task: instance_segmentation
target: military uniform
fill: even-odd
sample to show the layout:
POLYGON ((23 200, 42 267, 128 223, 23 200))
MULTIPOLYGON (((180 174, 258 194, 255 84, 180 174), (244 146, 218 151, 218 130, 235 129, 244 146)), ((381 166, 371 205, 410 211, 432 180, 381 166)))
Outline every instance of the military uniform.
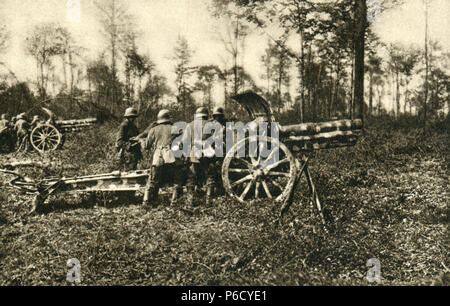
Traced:
POLYGON ((40 120, 38 116, 36 114, 33 118, 32 122, 30 123, 31 129, 31 131, 35 128, 40 124, 40 120))
POLYGON ((12 128, 10 123, 5 114, 2 114, 2 116, 0 120, 0 151, 6 150, 4 151, 9 152, 13 150, 15 144, 13 134, 13 128, 12 128))
POLYGON ((30 126, 24 113, 22 113, 16 118, 18 119, 15 124, 15 128, 17 136, 17 151, 28 151, 30 147, 29 135, 30 131, 30 126))
POLYGON ((223 150, 221 156, 214 156, 210 165, 210 172, 213 178, 214 190, 214 195, 221 195, 225 194, 225 189, 224 191, 221 172, 222 165, 226 154, 226 120, 223 107, 216 107, 213 112, 213 121, 221 126, 221 131, 215 131, 216 135, 217 134, 221 133, 222 148, 223 150))
POLYGON ((7 119, 5 114, 2 114, 0 121, 0 130, 4 128, 9 127, 9 123, 8 119, 7 119))
POLYGON ((189 161, 189 168, 187 182, 188 202, 189 206, 194 204, 194 198, 197 200, 200 196, 198 192, 205 183, 207 191, 206 190, 205 204, 208 205, 211 203, 212 189, 214 184, 213 165, 213 154, 210 156, 205 156, 203 149, 203 145, 208 135, 203 134, 203 130, 208 121, 208 113, 206 108, 200 106, 197 110, 193 121, 189 123, 183 137, 183 142, 184 144, 188 142, 188 137, 190 137, 190 141, 191 147, 189 161))
POLYGON ((138 161, 141 157, 141 153, 140 149, 139 144, 131 139, 132 138, 138 135, 138 130, 135 124, 128 118, 133 118, 137 117, 137 112, 132 107, 126 110, 124 117, 125 117, 124 121, 120 125, 116 140, 116 148, 119 153, 120 170, 127 171, 136 170, 138 161))
POLYGON ((152 164, 151 172, 146 185, 143 202, 143 206, 147 206, 151 203, 156 207, 159 189, 166 183, 173 183, 171 204, 174 205, 182 190, 181 181, 182 177, 179 171, 180 168, 174 155, 171 148, 174 136, 171 132, 172 124, 170 121, 169 111, 165 110, 161 110, 158 115, 158 121, 148 132, 147 138, 145 144, 145 149, 153 149, 152 164))

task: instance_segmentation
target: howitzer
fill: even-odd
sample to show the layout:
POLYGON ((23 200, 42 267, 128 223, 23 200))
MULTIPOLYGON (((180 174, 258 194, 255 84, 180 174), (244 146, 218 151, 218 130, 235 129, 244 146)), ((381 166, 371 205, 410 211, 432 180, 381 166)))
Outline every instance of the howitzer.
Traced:
POLYGON ((49 118, 46 122, 39 122, 35 128, 30 132, 30 142, 34 149, 41 153, 55 150, 62 147, 65 141, 65 134, 68 132, 73 132, 82 130, 93 127, 97 120, 96 118, 77 119, 65 120, 56 120, 54 113, 50 110, 43 107, 42 109, 48 114, 49 118))
MULTIPOLYGON (((0 172, 15 176, 9 182, 10 186, 18 189, 25 193, 34 195, 32 212, 37 211, 41 208, 45 201, 50 195, 61 192, 95 192, 99 191, 106 192, 122 192, 139 191, 143 193, 150 170, 139 170, 126 172, 116 171, 108 173, 75 177, 53 177, 37 180, 29 178, 15 171, 8 169, 0 169, 0 172)), ((3 166, 6 168, 12 168, 8 166, 3 166)))
POLYGON ((339 120, 326 122, 308 123, 302 123, 284 126, 279 125, 275 120, 269 103, 260 96, 252 92, 248 91, 231 98, 243 106, 253 120, 254 127, 258 129, 258 124, 266 122, 274 128, 275 135, 250 136, 237 142, 227 153, 222 166, 222 179, 224 187, 228 194, 240 202, 245 203, 252 199, 266 198, 271 199, 276 203, 280 203, 280 213, 284 214, 291 204, 294 192, 303 173, 305 175, 314 205, 323 220, 322 207, 308 167, 308 152, 320 149, 354 146, 363 132, 362 120, 339 120), (250 142, 256 143, 257 147, 256 152, 251 149, 250 142), (240 151, 246 154, 235 154, 240 151), (270 148, 268 154, 263 154, 270 148))

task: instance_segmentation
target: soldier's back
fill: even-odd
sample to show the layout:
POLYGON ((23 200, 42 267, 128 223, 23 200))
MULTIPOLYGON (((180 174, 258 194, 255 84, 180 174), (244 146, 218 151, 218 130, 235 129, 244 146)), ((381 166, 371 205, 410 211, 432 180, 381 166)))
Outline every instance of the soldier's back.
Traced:
POLYGON ((166 124, 159 124, 151 128, 148 135, 149 140, 153 142, 153 145, 157 148, 159 147, 170 146, 172 142, 173 138, 172 131, 171 133, 172 127, 172 125, 168 123, 164 123, 166 124))

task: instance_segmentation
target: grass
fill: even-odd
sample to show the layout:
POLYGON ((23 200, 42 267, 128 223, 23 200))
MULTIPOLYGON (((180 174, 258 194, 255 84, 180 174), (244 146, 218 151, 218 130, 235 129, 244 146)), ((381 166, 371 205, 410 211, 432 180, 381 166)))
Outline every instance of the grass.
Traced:
MULTIPOLYGON (((95 196, 63 194, 52 198, 45 214, 29 216, 30 196, 8 188, 6 175, 0 180, 0 285, 66 285, 67 259, 74 258, 81 260, 81 285, 368 285, 366 261, 375 257, 381 262, 382 285, 449 285, 450 267, 448 250, 449 198, 448 186, 449 140, 447 126, 431 127, 427 133, 415 128, 397 126, 392 122, 369 122, 364 135, 355 147, 314 152, 311 156, 310 168, 329 221, 326 230, 320 223, 309 202, 306 181, 301 181, 289 213, 278 223, 277 209, 269 200, 243 205, 225 197, 219 197, 211 208, 200 207, 196 212, 179 207, 167 208, 168 198, 163 198, 159 207, 149 211, 143 210, 136 201, 125 201, 114 194, 99 194, 95 196)), ((98 129, 69 135, 63 149, 43 159, 55 163, 51 169, 23 168, 24 172, 33 177, 84 175, 111 171, 115 166, 112 142, 114 128, 106 123, 98 129)), ((41 160, 33 153, 13 158, 11 154, 0 156, 0 164, 19 159, 41 160)))

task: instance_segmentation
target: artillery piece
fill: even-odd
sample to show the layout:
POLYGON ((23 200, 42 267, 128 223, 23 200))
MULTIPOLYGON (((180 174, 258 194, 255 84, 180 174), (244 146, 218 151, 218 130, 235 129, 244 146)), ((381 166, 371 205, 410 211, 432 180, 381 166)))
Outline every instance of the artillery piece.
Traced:
POLYGON ((362 123, 361 119, 351 120, 338 120, 326 122, 310 123, 302 123, 284 126, 279 125, 275 120, 269 103, 260 96, 252 92, 246 92, 233 97, 235 101, 242 105, 256 124, 264 122, 274 125, 278 137, 258 136, 250 136, 237 142, 227 153, 222 166, 222 178, 224 187, 229 195, 240 202, 245 203, 250 199, 267 198, 280 203, 282 214, 288 210, 293 194, 303 173, 305 175, 314 205, 323 219, 321 204, 308 167, 308 153, 314 150, 354 146, 362 133, 362 123), (257 152, 252 152, 248 144, 252 142, 257 143, 257 152), (240 150, 245 150, 245 156, 239 157, 236 153, 240 150), (264 157, 264 148, 270 147, 269 153, 264 157), (278 158, 273 159, 274 153, 278 153, 278 158))
POLYGON ((30 132, 30 142, 33 148, 39 152, 42 153, 55 150, 62 147, 65 141, 65 134, 68 132, 76 132, 93 126, 97 122, 96 118, 77 119, 65 120, 56 120, 54 113, 50 110, 43 107, 42 109, 49 115, 49 119, 45 122, 39 122, 35 128, 30 132))
MULTIPOLYGON (((315 150, 342 147, 354 146, 362 132, 362 120, 342 120, 314 123, 302 123, 284 126, 279 125, 275 120, 269 104, 260 96, 252 92, 246 92, 232 98, 246 109, 253 121, 249 123, 250 127, 257 128, 259 124, 265 122, 273 126, 279 136, 267 135, 248 136, 234 143, 224 158, 221 171, 223 187, 231 197, 242 203, 247 203, 253 199, 267 198, 279 204, 281 214, 287 211, 292 201, 292 197, 302 175, 305 174, 314 206, 319 214, 323 217, 321 204, 308 168, 308 152, 315 150), (256 151, 248 145, 254 141, 257 145, 256 151), (245 151, 244 155, 234 154, 240 150, 245 151), (268 149, 268 154, 264 155, 264 147, 268 149), (279 157, 274 159, 275 154, 279 157)), ((150 169, 127 172, 114 172, 102 174, 69 178, 48 178, 38 182, 22 176, 16 172, 0 169, 0 171, 16 175, 14 179, 10 181, 10 185, 26 192, 35 194, 34 203, 35 208, 40 206, 48 196, 56 192, 69 191, 85 192, 100 191, 143 191, 150 169)), ((64 129, 88 126, 93 122, 87 119, 74 121, 59 121, 59 126, 64 129)))

